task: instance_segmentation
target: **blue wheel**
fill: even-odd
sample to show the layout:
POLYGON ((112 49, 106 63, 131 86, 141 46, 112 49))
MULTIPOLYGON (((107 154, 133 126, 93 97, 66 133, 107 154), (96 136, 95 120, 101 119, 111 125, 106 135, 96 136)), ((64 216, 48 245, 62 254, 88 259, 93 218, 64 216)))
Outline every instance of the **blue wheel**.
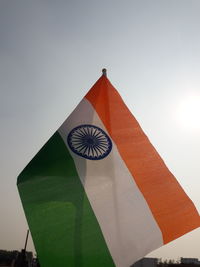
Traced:
POLYGON ((111 140, 107 134, 100 128, 96 126, 87 124, 83 125, 81 125, 72 129, 67 138, 67 141, 70 148, 74 153, 84 158, 92 160, 99 160, 105 158, 110 152, 112 148, 112 144, 111 140))

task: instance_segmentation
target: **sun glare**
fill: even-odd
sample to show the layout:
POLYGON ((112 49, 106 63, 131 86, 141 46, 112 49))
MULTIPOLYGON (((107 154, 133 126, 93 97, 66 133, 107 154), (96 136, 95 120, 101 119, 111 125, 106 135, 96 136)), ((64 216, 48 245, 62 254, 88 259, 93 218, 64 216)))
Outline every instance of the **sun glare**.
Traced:
POLYGON ((177 108, 178 108, 178 113, 177 111, 178 116, 178 120, 179 124, 184 128, 184 130, 195 132, 193 131, 200 131, 200 95, 196 94, 197 95, 192 94, 191 95, 185 96, 180 102, 177 108))

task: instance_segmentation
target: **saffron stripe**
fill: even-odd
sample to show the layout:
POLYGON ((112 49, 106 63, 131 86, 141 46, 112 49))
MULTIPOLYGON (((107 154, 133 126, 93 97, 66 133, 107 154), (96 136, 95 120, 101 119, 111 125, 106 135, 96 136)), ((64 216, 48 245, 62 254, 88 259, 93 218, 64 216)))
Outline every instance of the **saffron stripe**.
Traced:
POLYGON ((116 145, 121 156, 133 177, 137 185, 144 196, 162 232, 164 243, 167 243, 192 230, 200 226, 199 214, 192 202, 185 193, 175 178, 168 169, 163 161, 142 130, 137 121, 126 106, 118 93, 106 77, 102 76, 91 89, 86 96, 86 98, 92 105, 96 111, 116 145))

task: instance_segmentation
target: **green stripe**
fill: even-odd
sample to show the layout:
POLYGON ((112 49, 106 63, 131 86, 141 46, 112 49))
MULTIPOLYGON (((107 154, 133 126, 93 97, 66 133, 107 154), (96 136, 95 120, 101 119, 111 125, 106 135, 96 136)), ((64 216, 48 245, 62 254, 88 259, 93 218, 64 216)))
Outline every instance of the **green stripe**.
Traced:
POLYGON ((107 247, 100 228, 79 178, 72 158, 59 134, 55 133, 18 177, 18 187, 22 202, 38 256, 42 267, 63 267, 67 266, 86 267, 115 266, 107 247))

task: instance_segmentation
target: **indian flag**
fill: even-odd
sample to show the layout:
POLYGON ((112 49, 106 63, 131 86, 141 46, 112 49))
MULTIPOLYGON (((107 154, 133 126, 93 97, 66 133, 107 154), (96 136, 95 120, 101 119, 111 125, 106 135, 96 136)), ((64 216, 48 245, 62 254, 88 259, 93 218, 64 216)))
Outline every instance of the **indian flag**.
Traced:
POLYGON ((71 266, 94 267, 111 266, 128 267, 151 251, 171 241, 200 226, 199 216, 195 207, 165 164, 142 130, 137 121, 127 108, 122 99, 105 75, 102 75, 76 108, 52 137, 48 141, 22 172, 18 178, 18 187, 22 202, 38 256, 42 267, 66 267, 71 266))

